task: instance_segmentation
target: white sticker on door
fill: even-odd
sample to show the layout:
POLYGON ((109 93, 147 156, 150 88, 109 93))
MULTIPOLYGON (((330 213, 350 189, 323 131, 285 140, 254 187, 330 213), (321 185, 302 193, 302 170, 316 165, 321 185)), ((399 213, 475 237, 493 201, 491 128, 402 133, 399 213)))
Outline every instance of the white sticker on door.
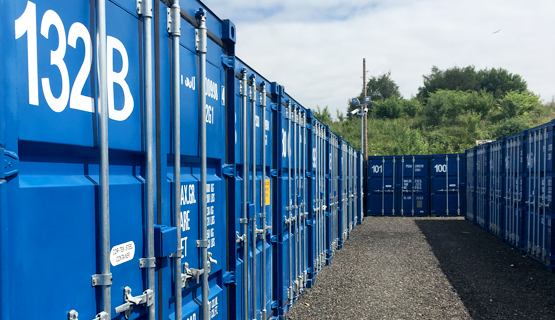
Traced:
POLYGON ((110 261, 112 266, 116 266, 125 262, 132 260, 134 256, 135 250, 135 246, 133 240, 128 242, 115 246, 111 249, 110 256, 110 261))

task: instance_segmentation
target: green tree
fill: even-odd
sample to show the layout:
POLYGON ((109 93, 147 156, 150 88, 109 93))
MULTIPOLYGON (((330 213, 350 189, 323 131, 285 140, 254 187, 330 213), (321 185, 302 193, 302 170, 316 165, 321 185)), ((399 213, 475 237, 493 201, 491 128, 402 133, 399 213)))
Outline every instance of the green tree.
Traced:
POLYGON ((527 91, 527 84, 519 74, 510 74, 507 70, 502 68, 496 69, 495 68, 487 69, 488 68, 478 71, 477 78, 480 84, 480 88, 492 93, 496 99, 502 99, 508 92, 515 91, 521 93, 527 91))
POLYGON ((480 84, 474 66, 470 66, 462 68, 456 67, 444 70, 440 70, 437 66, 433 66, 430 75, 423 75, 424 81, 423 87, 419 87, 417 97, 424 100, 428 98, 433 93, 439 90, 454 90, 465 91, 474 90, 476 91, 480 89, 480 84))
POLYGON ((373 109, 372 111, 375 118, 384 118, 393 119, 402 117, 404 114, 404 104, 403 101, 405 100, 398 96, 393 96, 387 99, 375 101, 373 104, 373 109))

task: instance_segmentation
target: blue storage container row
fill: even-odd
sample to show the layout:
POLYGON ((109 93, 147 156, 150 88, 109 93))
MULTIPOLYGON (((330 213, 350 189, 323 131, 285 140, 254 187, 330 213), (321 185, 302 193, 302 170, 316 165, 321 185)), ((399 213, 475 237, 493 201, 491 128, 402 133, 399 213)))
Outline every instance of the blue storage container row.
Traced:
POLYGON ((554 121, 490 143, 475 147, 466 151, 467 163, 466 171, 467 187, 467 205, 466 218, 487 230, 546 265, 553 271, 555 264, 555 235, 551 234, 554 215, 552 208, 553 162, 553 135, 554 121))
POLYGON ((318 275, 362 219, 362 155, 325 126, 278 84, 263 77, 235 55, 236 29, 231 21, 221 20, 199 1, 98 1, 94 2, 34 1, 1 1, 0 50, 0 257, 0 311, 2 319, 59 319, 282 319, 304 290, 313 285, 318 275), (30 286, 35 294, 49 299, 28 299, 30 286))
POLYGON ((426 216, 430 215, 443 216, 456 216, 462 214, 465 203, 464 174, 465 158, 464 154, 446 154, 442 155, 388 156, 370 156, 368 160, 367 193, 367 215, 413 216, 426 216))

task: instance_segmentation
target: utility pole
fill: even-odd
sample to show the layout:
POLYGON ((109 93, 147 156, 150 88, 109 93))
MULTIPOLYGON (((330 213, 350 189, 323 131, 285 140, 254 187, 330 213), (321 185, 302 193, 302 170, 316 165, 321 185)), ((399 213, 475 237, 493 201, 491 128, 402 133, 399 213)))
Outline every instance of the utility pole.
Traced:
MULTIPOLYGON (((363 160, 362 168, 363 173, 363 177, 367 177, 367 169, 368 171, 367 164, 368 159, 367 136, 367 116, 368 112, 364 112, 364 114, 361 119, 363 127, 363 144, 362 148, 363 160)), ((367 90, 366 85, 367 87, 366 80, 366 61, 363 57, 363 100, 365 104, 366 102, 367 90)), ((366 216, 366 211, 368 210, 366 201, 362 201, 362 216, 366 216)), ((362 183, 361 187, 362 189, 362 194, 364 198, 368 192, 366 187, 366 183, 362 183)))
MULTIPOLYGON (((364 161, 365 163, 368 157, 367 144, 367 112, 363 117, 363 144, 362 149, 364 157, 364 161)), ((363 100, 364 102, 367 95, 366 84, 366 61, 364 57, 363 59, 363 100)))

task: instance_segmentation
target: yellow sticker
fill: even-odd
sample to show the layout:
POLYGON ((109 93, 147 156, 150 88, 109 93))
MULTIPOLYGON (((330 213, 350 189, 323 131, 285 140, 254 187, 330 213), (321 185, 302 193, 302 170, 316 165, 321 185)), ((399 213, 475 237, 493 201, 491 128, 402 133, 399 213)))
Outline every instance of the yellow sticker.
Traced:
MULTIPOLYGON (((262 200, 261 198, 262 205, 270 205, 270 179, 265 179, 262 183, 266 182, 265 183, 265 194, 262 195, 262 200)), ((264 185, 262 185, 262 188, 264 188, 264 185)))

